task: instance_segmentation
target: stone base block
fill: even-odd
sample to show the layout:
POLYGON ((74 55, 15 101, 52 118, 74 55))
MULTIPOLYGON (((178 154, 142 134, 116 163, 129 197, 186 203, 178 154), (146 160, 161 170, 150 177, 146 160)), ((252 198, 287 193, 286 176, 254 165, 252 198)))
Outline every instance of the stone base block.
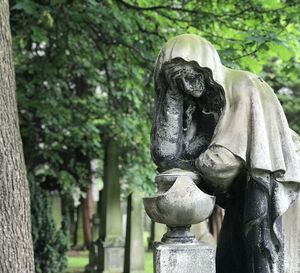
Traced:
POLYGON ((123 272, 124 262, 124 246, 109 246, 101 244, 99 248, 99 254, 100 264, 99 266, 100 272, 105 273, 121 273, 123 272))
POLYGON ((154 273, 215 273, 215 249, 200 242, 199 243, 187 244, 174 244, 154 243, 154 273))

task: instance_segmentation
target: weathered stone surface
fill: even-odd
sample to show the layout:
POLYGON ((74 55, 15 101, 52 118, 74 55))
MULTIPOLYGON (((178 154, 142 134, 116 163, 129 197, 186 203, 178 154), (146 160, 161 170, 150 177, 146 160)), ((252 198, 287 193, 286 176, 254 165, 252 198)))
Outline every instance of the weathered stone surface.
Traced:
MULTIPOLYGON (((290 130, 282 109, 272 89, 265 82, 255 75, 247 72, 227 68, 222 64, 215 48, 203 38, 190 34, 184 34, 176 37, 167 42, 160 52, 156 62, 155 73, 156 109, 151 134, 151 155, 161 175, 175 168, 190 171, 200 176, 198 188, 217 197, 218 204, 226 209, 220 237, 218 241, 217 262, 216 266, 218 273, 298 273, 299 255, 297 217, 300 209, 292 208, 291 213, 295 216, 288 219, 288 210, 300 193, 300 137, 290 130), (291 268, 285 270, 283 264, 291 268)), ((170 231, 180 231, 179 227, 201 222, 199 214, 202 207, 191 203, 198 198, 194 195, 197 190, 189 191, 191 183, 178 183, 179 177, 174 184, 166 180, 153 198, 145 199, 145 207, 148 214, 154 221, 167 224, 170 231), (193 218, 193 207, 199 209, 193 218)), ((167 272, 178 272, 171 269, 175 261, 170 258, 167 272)), ((179 270, 187 273, 186 267, 179 270)), ((197 268, 190 272, 198 272, 197 268)), ((173 236, 180 233, 173 232, 173 236)))
POLYGON ((83 220, 83 212, 82 205, 79 205, 77 213, 77 222, 76 239, 76 246, 80 247, 84 246, 84 237, 83 220))
POLYGON ((178 169, 173 169, 157 175, 156 179, 158 184, 158 191, 154 196, 143 198, 145 209, 149 217, 156 222, 165 224, 169 226, 184 226, 198 223, 208 218, 213 210, 215 202, 215 197, 205 193, 198 188, 194 178, 195 173, 178 169), (163 185, 168 183, 168 187, 163 185))
POLYGON ((52 214, 56 229, 59 230, 61 227, 62 216, 61 209, 61 199, 59 195, 57 194, 55 194, 50 197, 51 201, 52 209, 52 214))
POLYGON ((189 230, 191 224, 199 223, 209 217, 214 207, 215 198, 202 192, 197 186, 199 181, 194 173, 177 169, 173 169, 156 176, 158 191, 155 196, 144 198, 144 203, 147 214, 156 222, 167 224, 168 228, 167 232, 162 239, 162 243, 154 243, 154 273, 175 273, 179 272, 194 273, 199 272, 208 273, 215 272, 215 249, 198 241, 195 237, 189 230))
POLYGON ((100 233, 100 240, 98 258, 98 263, 99 272, 103 273, 122 273, 124 265, 124 240, 122 228, 122 220, 120 196, 120 188, 118 162, 118 146, 116 142, 110 139, 106 147, 104 182, 104 187, 101 192, 100 205, 101 212, 100 233))
POLYGON ((123 262, 124 260, 124 245, 121 244, 120 246, 108 246, 102 245, 99 249, 99 251, 102 258, 103 256, 102 268, 100 268, 101 272, 106 273, 122 273, 124 264, 123 262))
POLYGON ((214 248, 208 246, 200 242, 201 243, 189 244, 168 244, 158 243, 154 244, 154 273, 215 273, 215 252, 214 248))
POLYGON ((142 195, 139 193, 133 193, 128 197, 127 212, 127 220, 126 237, 125 254, 124 273, 144 273, 144 252, 145 252, 144 248, 143 233, 144 229, 143 220, 143 210, 142 195))

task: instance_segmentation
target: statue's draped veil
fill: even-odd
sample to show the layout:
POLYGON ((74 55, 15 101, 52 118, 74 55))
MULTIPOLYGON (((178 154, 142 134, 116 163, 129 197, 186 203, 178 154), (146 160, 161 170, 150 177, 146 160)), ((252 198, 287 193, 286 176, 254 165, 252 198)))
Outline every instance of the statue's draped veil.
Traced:
POLYGON ((156 62, 155 75, 155 88, 157 93, 162 92, 164 87, 159 79, 163 63, 178 57, 188 61, 195 61, 202 67, 210 68, 214 81, 223 87, 225 94, 226 104, 215 130, 210 146, 215 145, 224 147, 243 161, 245 167, 248 171, 249 176, 260 183, 270 193, 271 203, 268 209, 272 211, 272 220, 273 232, 281 237, 275 223, 280 217, 291 205, 298 195, 300 182, 300 157, 297 153, 297 146, 300 142, 298 136, 290 130, 281 106, 270 86, 254 74, 243 71, 230 69, 223 66, 216 50, 208 41, 196 35, 184 34, 171 39, 161 50, 156 62))
POLYGON ((282 182, 293 182, 300 183, 300 159, 296 149, 296 143, 298 136, 290 130, 281 106, 278 101, 271 87, 256 75, 249 72, 230 69, 222 65, 218 54, 214 47, 207 41, 203 38, 196 35, 188 34, 184 34, 171 39, 161 50, 156 62, 155 75, 155 79, 156 91, 159 92, 160 85, 158 79, 163 63, 179 57, 187 61, 196 61, 200 66, 209 68, 212 72, 214 80, 223 87, 225 92, 226 104, 223 115, 219 121, 212 140, 211 145, 219 145, 224 147, 243 160, 251 175, 255 176, 259 175, 263 172, 268 172, 274 175, 277 181, 282 182))

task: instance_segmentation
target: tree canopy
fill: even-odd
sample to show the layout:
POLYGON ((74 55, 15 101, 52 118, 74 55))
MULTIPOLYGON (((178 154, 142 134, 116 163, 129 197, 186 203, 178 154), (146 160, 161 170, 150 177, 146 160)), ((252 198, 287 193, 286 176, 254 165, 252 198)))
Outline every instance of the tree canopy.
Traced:
POLYGON ((120 143, 123 175, 133 178, 130 173, 136 173, 137 181, 127 180, 128 183, 148 190, 147 180, 150 184, 152 168, 148 151, 151 109, 153 101, 152 74, 155 58, 162 44, 169 38, 182 33, 196 33, 210 40, 217 48, 224 64, 230 67, 244 69, 257 73, 264 78, 275 88, 283 86, 299 86, 299 4, 295 1, 260 0, 252 1, 175 1, 131 1, 127 0, 85 1, 43 1, 20 0, 11 2, 11 19, 13 32, 19 106, 27 166, 48 188, 52 186, 67 191, 75 185, 82 187, 90 178, 90 160, 94 158, 102 158, 104 138, 113 137, 120 143))

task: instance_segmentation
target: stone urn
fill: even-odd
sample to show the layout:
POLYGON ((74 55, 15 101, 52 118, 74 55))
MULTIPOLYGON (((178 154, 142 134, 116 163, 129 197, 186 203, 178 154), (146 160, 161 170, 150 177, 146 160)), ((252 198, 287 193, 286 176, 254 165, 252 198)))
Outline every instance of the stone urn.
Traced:
POLYGON ((197 174, 193 173, 193 172, 180 169, 172 169, 156 176, 155 180, 157 187, 157 192, 152 196, 143 198, 145 210, 148 215, 153 221, 167 225, 168 229, 167 233, 162 237, 162 242, 167 243, 191 243, 196 242, 195 236, 189 231, 192 224, 197 224, 207 219, 211 214, 214 208, 215 202, 215 197, 207 194, 200 190, 199 187, 200 180, 197 174))

